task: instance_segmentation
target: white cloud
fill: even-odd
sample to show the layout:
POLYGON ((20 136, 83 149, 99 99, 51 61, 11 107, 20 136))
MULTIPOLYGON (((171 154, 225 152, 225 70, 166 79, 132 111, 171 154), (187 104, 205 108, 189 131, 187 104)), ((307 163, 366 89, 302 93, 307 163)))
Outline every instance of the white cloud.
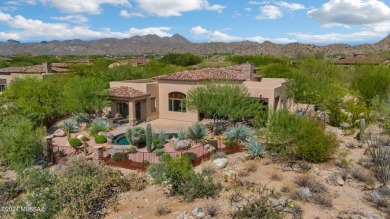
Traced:
POLYGON ((101 12, 101 5, 104 4, 109 4, 119 6, 131 7, 129 0, 65 0, 67 1, 61 0, 38 0, 43 4, 49 5, 55 8, 57 8, 64 12, 69 13, 79 13, 100 14, 101 12))
POLYGON ((329 2, 322 5, 321 8, 308 11, 308 16, 316 20, 321 24, 325 26, 331 26, 354 25, 360 25, 373 24, 381 22, 385 22, 390 20, 390 9, 387 5, 380 1, 376 0, 330 0, 329 2))
POLYGON ((121 10, 119 14, 120 16, 129 18, 136 17, 144 17, 144 15, 140 12, 129 12, 126 10, 121 10))
POLYGON ((256 37, 252 37, 246 38, 247 40, 259 43, 263 43, 265 41, 270 41, 274 43, 283 44, 291 43, 296 42, 297 42, 297 40, 286 38, 267 38, 260 36, 254 36, 256 37))
POLYGON ((222 32, 218 31, 214 31, 210 33, 209 33, 207 37, 210 41, 217 42, 226 42, 239 41, 243 40, 243 38, 236 36, 232 36, 222 32))
POLYGON ((171 34, 167 32, 171 29, 168 27, 150 27, 142 29, 132 28, 127 31, 121 32, 114 32, 109 29, 105 29, 101 31, 92 30, 84 26, 71 26, 65 23, 46 23, 39 20, 27 19, 20 15, 14 16, 0 12, 0 21, 11 27, 16 29, 14 31, 0 32, 0 40, 14 39, 17 40, 33 40, 70 39, 83 38, 81 39, 90 38, 105 38, 109 37, 118 38, 126 38, 137 35, 155 34, 162 37, 167 36, 171 36, 171 34))
POLYGON ((282 13, 279 7, 278 7, 271 5, 267 5, 260 8, 260 15, 256 16, 256 19, 260 20, 265 19, 277 19, 281 17, 282 17, 282 13))
POLYGON ((275 3, 280 6, 288 9, 289 10, 293 11, 297 10, 301 10, 305 9, 305 6, 301 4, 295 3, 290 3, 282 1, 277 2, 275 3))
POLYGON ((88 23, 88 18, 84 16, 80 15, 67 15, 69 16, 55 17, 51 17, 52 19, 62 21, 66 21, 77 24, 86 23, 88 23))
POLYGON ((138 3, 140 8, 151 14, 157 15, 162 17, 177 16, 181 16, 183 12, 198 10, 205 10, 216 11, 220 13, 226 7, 218 4, 212 5, 209 4, 208 0, 151 0, 136 0, 138 3))
POLYGON ((245 11, 249 11, 249 12, 253 10, 250 8, 244 8, 245 11))
POLYGON ((201 35, 209 32, 209 31, 205 29, 200 26, 195 26, 197 27, 192 27, 190 30, 191 34, 196 35, 201 35))
POLYGON ((249 1, 248 4, 261 5, 265 4, 269 4, 272 2, 268 1, 260 1, 262 2, 254 1, 249 1))

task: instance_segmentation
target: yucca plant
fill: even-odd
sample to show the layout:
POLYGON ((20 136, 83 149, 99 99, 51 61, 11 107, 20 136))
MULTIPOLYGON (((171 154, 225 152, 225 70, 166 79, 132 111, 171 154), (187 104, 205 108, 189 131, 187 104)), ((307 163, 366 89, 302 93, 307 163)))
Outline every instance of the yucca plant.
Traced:
POLYGON ((265 149, 263 145, 261 143, 254 139, 251 139, 247 142, 246 147, 246 153, 251 157, 249 158, 255 159, 261 157, 265 154, 265 149))
POLYGON ((68 139, 70 139, 70 133, 76 129, 78 125, 77 121, 73 118, 68 118, 70 119, 66 119, 62 121, 60 125, 62 129, 63 129, 66 134, 68 139))
POLYGON ((185 140, 186 138, 186 134, 184 130, 182 129, 180 129, 178 133, 178 138, 176 139, 181 140, 185 140))
POLYGON ((248 126, 240 124, 228 128, 225 132, 224 135, 225 139, 229 142, 234 142, 238 144, 242 144, 242 145, 248 142, 252 137, 252 133, 251 129, 248 126))
POLYGON ((98 118, 94 119, 89 129, 90 134, 94 136, 98 134, 100 132, 105 132, 110 130, 110 124, 108 120, 101 118, 98 118))
POLYGON ((188 128, 187 133, 187 138, 192 140, 197 143, 204 143, 205 139, 208 134, 208 132, 206 126, 200 123, 194 123, 193 125, 188 128))
POLYGON ((131 145, 134 145, 138 147, 140 142, 144 140, 145 138, 145 129, 137 126, 138 127, 128 128, 125 134, 125 136, 131 145))

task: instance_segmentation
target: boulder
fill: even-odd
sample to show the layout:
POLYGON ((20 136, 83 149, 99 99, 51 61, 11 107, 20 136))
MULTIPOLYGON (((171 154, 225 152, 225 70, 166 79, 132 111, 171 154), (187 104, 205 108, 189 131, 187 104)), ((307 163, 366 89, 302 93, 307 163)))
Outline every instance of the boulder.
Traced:
POLYGON ((66 136, 65 130, 64 132, 62 129, 57 129, 53 134, 54 137, 62 137, 66 136))
POLYGON ((300 187, 298 191, 299 196, 305 201, 307 201, 312 197, 312 193, 309 188, 305 187, 300 187))
POLYGON ((192 141, 190 140, 180 140, 176 142, 173 146, 176 152, 177 151, 186 150, 190 148, 191 148, 192 141))
POLYGON ((204 218, 205 216, 205 212, 204 214, 203 208, 196 206, 194 207, 193 207, 191 212, 194 217, 197 218, 204 218))
POLYGON ((343 122, 345 123, 341 123, 340 126, 341 129, 347 129, 352 127, 347 123, 343 122))
POLYGON ((343 178, 339 175, 336 176, 336 181, 337 185, 341 186, 345 185, 343 184, 345 183, 343 178))
POLYGON ((219 168, 221 168, 221 169, 227 166, 228 162, 227 158, 218 158, 214 160, 213 159, 213 164, 219 168))

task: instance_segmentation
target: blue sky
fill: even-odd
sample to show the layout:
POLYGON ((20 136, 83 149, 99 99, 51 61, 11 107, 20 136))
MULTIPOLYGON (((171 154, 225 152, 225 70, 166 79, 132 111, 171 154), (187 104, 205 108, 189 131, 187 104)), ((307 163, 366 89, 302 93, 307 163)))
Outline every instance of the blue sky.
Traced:
POLYGON ((156 0, 1 0, 0 5, 0 41, 12 39, 24 42, 33 42, 57 40, 78 39, 88 40, 103 38, 127 38, 137 35, 155 34, 161 36, 170 36, 177 33, 194 42, 230 42, 248 40, 261 43, 267 40, 276 43, 286 44, 294 42, 320 44, 342 43, 353 44, 372 43, 382 39, 390 33, 390 0, 278 0, 156 0))

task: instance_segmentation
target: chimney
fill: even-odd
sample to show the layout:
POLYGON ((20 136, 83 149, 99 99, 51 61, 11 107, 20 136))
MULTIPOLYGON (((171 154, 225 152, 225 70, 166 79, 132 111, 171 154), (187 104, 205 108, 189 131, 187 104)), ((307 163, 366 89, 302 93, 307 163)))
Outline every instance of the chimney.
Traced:
POLYGON ((43 63, 43 68, 46 74, 47 73, 52 73, 52 64, 50 63, 43 63))

